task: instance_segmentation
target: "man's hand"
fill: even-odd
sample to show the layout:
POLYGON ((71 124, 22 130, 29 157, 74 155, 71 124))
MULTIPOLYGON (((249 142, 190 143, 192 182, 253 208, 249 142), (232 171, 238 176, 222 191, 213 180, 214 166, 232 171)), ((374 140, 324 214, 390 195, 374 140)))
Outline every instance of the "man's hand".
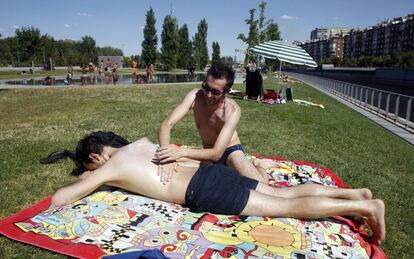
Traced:
POLYGON ((185 156, 185 149, 183 148, 177 147, 177 146, 173 144, 169 144, 169 145, 159 148, 155 154, 155 158, 159 160, 159 162, 163 164, 166 163, 175 161, 185 156))
POLYGON ((168 164, 159 164, 158 166, 157 175, 160 176, 160 180, 164 185, 170 182, 171 179, 174 172, 175 174, 176 170, 177 163, 170 163, 168 164))

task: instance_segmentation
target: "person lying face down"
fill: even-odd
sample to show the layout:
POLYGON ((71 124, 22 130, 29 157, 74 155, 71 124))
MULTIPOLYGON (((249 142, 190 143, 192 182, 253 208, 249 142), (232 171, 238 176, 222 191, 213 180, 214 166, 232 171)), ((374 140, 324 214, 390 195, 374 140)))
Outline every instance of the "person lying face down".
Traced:
MULTIPOLYGON (((143 138, 131 143, 115 133, 98 131, 91 134, 80 140, 75 151, 54 152, 45 158, 41 159, 41 163, 53 163, 63 158, 69 157, 74 160, 80 170, 75 171, 88 170, 79 175, 78 179, 74 182, 57 190, 52 198, 52 203, 58 206, 63 206, 73 202, 89 194, 102 185, 106 185, 118 187, 130 192, 165 201, 184 205, 194 212, 206 212, 230 215, 246 215, 301 218, 320 218, 338 215, 358 216, 366 220, 373 232, 372 238, 374 243, 379 244, 385 239, 385 207, 383 202, 377 199, 373 200, 371 192, 367 189, 344 189, 313 184, 309 184, 285 188, 275 188, 246 177, 227 167, 219 164, 203 165, 194 160, 184 159, 164 165, 174 172, 169 182, 160 181, 158 160, 154 159, 157 147, 147 139, 143 138)), ((260 170, 277 166, 274 161, 267 159, 262 160, 256 159, 254 164, 260 170)))

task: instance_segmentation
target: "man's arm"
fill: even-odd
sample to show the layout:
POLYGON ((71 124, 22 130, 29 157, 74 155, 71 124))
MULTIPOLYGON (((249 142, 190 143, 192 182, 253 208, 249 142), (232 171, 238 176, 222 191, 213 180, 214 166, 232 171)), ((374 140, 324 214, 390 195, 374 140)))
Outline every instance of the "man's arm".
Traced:
POLYGON ((74 182, 61 188, 56 191, 52 198, 52 203, 57 206, 63 206, 75 201, 89 194, 101 186, 110 181, 113 180, 111 176, 112 174, 110 169, 109 171, 109 166, 105 165, 93 171, 88 171, 83 174, 74 182))
POLYGON ((182 119, 188 112, 191 109, 195 99, 198 89, 193 89, 193 90, 189 92, 181 103, 170 113, 168 117, 164 120, 159 128, 158 134, 158 138, 160 146, 162 147, 166 146, 170 144, 170 132, 174 125, 182 119))
POLYGON ((213 148, 209 149, 196 149, 173 147, 172 145, 165 147, 161 147, 157 153, 158 159, 159 157, 161 163, 164 163, 174 161, 182 157, 184 157, 200 161, 210 161, 214 162, 220 159, 223 154, 225 150, 228 146, 235 131, 240 118, 240 108, 237 107, 231 114, 229 114, 219 135, 217 139, 213 148))

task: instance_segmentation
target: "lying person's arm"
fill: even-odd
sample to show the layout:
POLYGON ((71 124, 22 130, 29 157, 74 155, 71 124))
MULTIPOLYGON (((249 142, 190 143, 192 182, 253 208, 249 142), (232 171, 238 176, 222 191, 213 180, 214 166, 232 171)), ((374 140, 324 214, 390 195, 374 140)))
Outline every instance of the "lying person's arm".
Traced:
POLYGON ((63 206, 71 203, 89 194, 98 188, 111 180, 112 174, 110 174, 109 166, 104 165, 100 168, 93 171, 88 171, 81 175, 78 180, 57 190, 52 199, 52 203, 57 206, 63 206))

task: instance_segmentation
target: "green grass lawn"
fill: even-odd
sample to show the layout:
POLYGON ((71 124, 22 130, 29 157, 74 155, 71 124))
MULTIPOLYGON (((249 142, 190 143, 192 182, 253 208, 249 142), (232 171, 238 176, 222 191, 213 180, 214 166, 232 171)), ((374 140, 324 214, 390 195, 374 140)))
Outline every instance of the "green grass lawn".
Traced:
MULTIPOLYGON (((237 131, 248 153, 286 157, 292 160, 303 160, 329 168, 343 179, 345 184, 357 187, 369 187, 376 197, 384 200, 386 204, 387 238, 382 247, 390 258, 413 258, 414 219, 413 192, 414 149, 399 138, 381 128, 364 117, 311 87, 298 83, 293 85, 295 99, 304 99, 323 104, 325 109, 301 106, 291 103, 284 105, 265 105, 250 101, 237 100, 242 110, 242 116, 237 131)), ((65 148, 74 148, 77 140, 94 130, 114 131, 132 141, 145 136, 157 142, 157 129, 161 122, 190 89, 199 85, 172 86, 162 86, 71 88, 63 88, 0 90, 0 164, 1 198, 0 217, 5 217, 33 204, 44 197, 53 193, 57 188, 74 180, 69 174, 73 165, 68 161, 53 165, 41 165, 38 161, 40 157, 47 155, 53 151, 65 148)), ((27 257, 44 258, 64 257, 53 253, 1 237, 0 242, 0 254, 2 258, 23 258, 27 257)), ((173 130, 172 141, 189 145, 201 145, 192 116, 188 116, 173 130)), ((265 88, 276 88, 276 80, 269 75, 269 79, 265 81, 265 88)), ((243 89, 243 85, 238 85, 234 88, 243 89)))

